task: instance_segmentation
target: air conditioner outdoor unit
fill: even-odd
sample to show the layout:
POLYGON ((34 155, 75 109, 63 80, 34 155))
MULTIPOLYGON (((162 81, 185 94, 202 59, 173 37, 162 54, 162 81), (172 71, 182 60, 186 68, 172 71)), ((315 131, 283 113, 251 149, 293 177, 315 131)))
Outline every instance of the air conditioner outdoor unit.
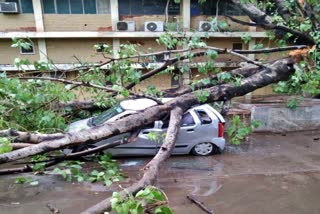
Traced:
POLYGON ((120 31, 135 31, 135 22, 133 21, 120 21, 118 22, 117 23, 117 30, 120 31))
POLYGON ((163 32, 164 30, 164 23, 161 21, 148 21, 150 22, 145 22, 144 28, 146 32, 163 32))
POLYGON ((207 32, 214 31, 213 24, 211 22, 207 21, 200 21, 199 24, 199 30, 197 31, 203 32, 207 32))
POLYGON ((13 2, 1 2, 0 5, 0 12, 5 13, 19 13, 18 7, 17 3, 13 2))

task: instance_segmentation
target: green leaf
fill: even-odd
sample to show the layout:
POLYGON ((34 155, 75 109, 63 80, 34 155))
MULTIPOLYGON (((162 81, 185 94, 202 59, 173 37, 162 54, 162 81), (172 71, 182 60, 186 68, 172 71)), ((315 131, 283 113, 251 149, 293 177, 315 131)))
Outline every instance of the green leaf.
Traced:
POLYGON ((254 49, 262 49, 264 47, 263 44, 256 44, 254 47, 254 49))
POLYGON ((12 151, 13 147, 10 145, 11 143, 9 139, 8 138, 0 137, 0 154, 6 153, 12 151))
POLYGON ((218 52, 214 50, 208 50, 206 54, 208 54, 206 55, 210 57, 210 59, 215 60, 218 56, 218 52))
POLYGON ((165 206, 161 207, 159 207, 155 209, 155 214, 173 214, 173 212, 169 207, 165 206))
POLYGON ((112 183, 112 181, 110 180, 105 180, 104 182, 106 186, 110 186, 112 183))
POLYGON ((224 20, 220 21, 219 22, 219 27, 222 29, 226 29, 228 27, 228 23, 224 20))

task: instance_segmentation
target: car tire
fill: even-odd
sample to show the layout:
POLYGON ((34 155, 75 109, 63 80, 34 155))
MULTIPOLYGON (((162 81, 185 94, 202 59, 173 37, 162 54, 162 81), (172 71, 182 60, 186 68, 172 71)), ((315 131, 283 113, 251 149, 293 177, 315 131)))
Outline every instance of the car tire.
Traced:
MULTIPOLYGON (((91 144, 89 145, 83 145, 79 146, 76 148, 72 150, 72 154, 73 153, 89 150, 95 148, 96 148, 96 146, 91 144)), ((98 153, 99 154, 95 153, 93 154, 92 154, 81 157, 82 160, 88 161, 92 161, 94 158, 95 157, 100 154, 98 153)))
POLYGON ((192 154, 198 156, 206 156, 214 154, 219 154, 221 153, 219 148, 215 145, 209 142, 201 142, 203 143, 199 143, 194 146, 191 151, 192 154))

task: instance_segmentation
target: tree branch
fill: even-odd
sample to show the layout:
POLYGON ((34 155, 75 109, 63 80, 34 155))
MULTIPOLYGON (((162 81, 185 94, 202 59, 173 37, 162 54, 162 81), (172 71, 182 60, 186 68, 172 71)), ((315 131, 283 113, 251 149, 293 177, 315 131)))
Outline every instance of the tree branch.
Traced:
MULTIPOLYGON (((170 120, 168 129, 166 137, 163 143, 155 157, 144 167, 144 174, 142 178, 137 182, 129 187, 123 190, 119 193, 122 198, 128 197, 128 194, 134 194, 145 187, 154 184, 158 174, 160 166, 165 160, 169 158, 174 147, 178 133, 179 132, 181 119, 182 119, 183 109, 177 106, 172 109, 170 116, 170 120)), ((102 213, 107 210, 111 210, 111 198, 108 198, 82 212, 82 214, 93 214, 102 213)))
POLYGON ((14 138, 15 141, 20 142, 27 142, 32 144, 36 144, 41 142, 50 140, 59 139, 63 138, 65 136, 63 133, 47 134, 32 133, 26 132, 17 131, 12 129, 9 129, 5 130, 1 130, 0 133, 0 137, 10 137, 14 138))
MULTIPOLYGON (((69 146, 78 145, 95 142, 123 133, 129 132, 135 130, 163 117, 175 106, 182 105, 184 111, 191 106, 199 103, 196 92, 192 92, 176 98, 162 105, 153 106, 142 112, 134 114, 111 123, 106 123, 100 126, 93 127, 89 129, 77 132, 68 133, 64 134, 62 138, 58 139, 45 141, 32 146, 0 155, 0 163, 8 162, 27 157, 33 155, 59 149, 69 146)), ((267 68, 257 68, 259 72, 247 78, 242 80, 240 85, 226 84, 216 86, 206 89, 210 94, 207 100, 209 102, 228 100, 236 96, 241 96, 254 90, 279 81, 282 80, 286 80, 294 71, 294 61, 290 58, 286 58, 281 60, 276 61, 266 69, 267 68)))
POLYGON ((301 32, 290 28, 282 25, 277 25, 270 23, 271 24, 257 23, 252 23, 243 21, 235 18, 231 16, 226 16, 226 17, 235 22, 243 25, 254 26, 260 26, 264 28, 264 29, 271 30, 271 29, 275 30, 279 30, 293 34, 296 37, 300 38, 304 43, 305 44, 310 45, 314 45, 315 43, 315 42, 312 37, 307 34, 301 32))

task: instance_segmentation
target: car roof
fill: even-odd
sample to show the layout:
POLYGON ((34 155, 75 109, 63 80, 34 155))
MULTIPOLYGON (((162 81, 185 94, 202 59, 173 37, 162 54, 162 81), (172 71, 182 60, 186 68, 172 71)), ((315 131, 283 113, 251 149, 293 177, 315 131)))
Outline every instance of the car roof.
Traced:
POLYGON ((125 100, 121 102, 120 101, 120 106, 125 110, 129 110, 140 111, 152 106, 156 105, 157 103, 154 101, 150 99, 144 98, 141 98, 137 99, 125 100))
MULTIPOLYGON (((154 100, 146 98, 139 98, 137 99, 133 99, 125 100, 121 102, 120 101, 120 106, 125 110, 141 111, 149 107, 153 106, 157 104, 154 100)), ((174 98, 161 98, 160 100, 164 103, 171 101, 174 98)))

